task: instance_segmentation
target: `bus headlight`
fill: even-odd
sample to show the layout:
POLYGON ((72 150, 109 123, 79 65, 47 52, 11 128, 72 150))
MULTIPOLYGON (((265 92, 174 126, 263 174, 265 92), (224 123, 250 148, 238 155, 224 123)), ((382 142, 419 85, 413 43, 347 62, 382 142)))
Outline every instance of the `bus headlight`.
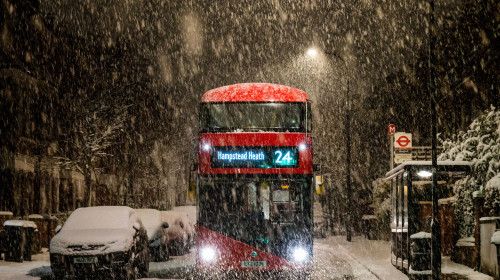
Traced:
POLYGON ((202 147, 204 151, 210 151, 210 149, 211 147, 209 143, 204 143, 202 147))
POLYGON ((211 262, 215 260, 216 256, 216 252, 214 248, 210 247, 205 247, 200 250, 200 254, 201 260, 203 260, 205 262, 211 262))
POLYGON ((293 260, 297 262, 302 262, 307 259, 309 255, 307 251, 303 248, 301 247, 297 247, 293 249, 293 260))
POLYGON ((307 146, 305 143, 300 143, 299 146, 299 151, 303 151, 306 150, 307 146))

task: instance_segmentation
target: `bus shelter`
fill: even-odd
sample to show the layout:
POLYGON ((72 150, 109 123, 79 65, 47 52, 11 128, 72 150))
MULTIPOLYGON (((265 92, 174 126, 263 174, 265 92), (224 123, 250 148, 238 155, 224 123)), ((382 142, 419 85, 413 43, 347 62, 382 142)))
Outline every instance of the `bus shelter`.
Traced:
MULTIPOLYGON (((386 179, 391 181, 391 260, 392 264, 403 272, 408 274, 411 266, 414 271, 417 263, 424 263, 424 267, 430 267, 430 252, 422 254, 411 254, 410 248, 411 244, 410 239, 415 238, 430 238, 432 214, 432 166, 431 161, 408 161, 398 166, 386 174, 386 179)), ((438 193, 438 199, 449 198, 453 196, 453 186, 456 181, 464 177, 470 170, 470 163, 461 161, 438 161, 437 171, 438 193)))

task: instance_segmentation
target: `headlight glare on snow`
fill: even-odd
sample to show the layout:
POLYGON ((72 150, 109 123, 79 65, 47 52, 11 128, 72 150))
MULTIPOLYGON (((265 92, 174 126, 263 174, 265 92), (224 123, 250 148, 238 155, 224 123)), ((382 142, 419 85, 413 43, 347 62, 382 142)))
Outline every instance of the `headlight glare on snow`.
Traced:
POLYGON ((293 249, 293 260, 297 262, 301 262, 305 261, 308 257, 309 256, 308 251, 301 247, 297 247, 293 249))
POLYGON ((216 252, 214 248, 210 247, 205 247, 200 250, 200 254, 201 260, 203 260, 205 262, 211 262, 215 260, 216 256, 216 252))

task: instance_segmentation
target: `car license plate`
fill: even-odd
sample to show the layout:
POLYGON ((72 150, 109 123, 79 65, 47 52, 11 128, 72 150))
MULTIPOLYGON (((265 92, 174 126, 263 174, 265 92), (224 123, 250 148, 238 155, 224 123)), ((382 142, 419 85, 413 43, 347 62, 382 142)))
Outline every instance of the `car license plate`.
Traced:
POLYGON ((97 257, 93 256, 94 257, 75 257, 74 259, 74 263, 86 264, 90 264, 97 263, 97 257))
POLYGON ((266 267, 267 265, 267 261, 242 261, 241 264, 242 267, 266 267))

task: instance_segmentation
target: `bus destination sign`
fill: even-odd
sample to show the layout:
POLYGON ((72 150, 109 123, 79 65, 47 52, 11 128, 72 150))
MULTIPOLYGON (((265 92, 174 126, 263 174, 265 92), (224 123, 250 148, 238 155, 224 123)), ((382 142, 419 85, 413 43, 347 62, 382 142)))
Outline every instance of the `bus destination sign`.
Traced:
POLYGON ((214 168, 293 168, 298 167, 299 155, 297 147, 253 147, 231 146, 216 146, 212 148, 211 155, 211 167, 214 168))

